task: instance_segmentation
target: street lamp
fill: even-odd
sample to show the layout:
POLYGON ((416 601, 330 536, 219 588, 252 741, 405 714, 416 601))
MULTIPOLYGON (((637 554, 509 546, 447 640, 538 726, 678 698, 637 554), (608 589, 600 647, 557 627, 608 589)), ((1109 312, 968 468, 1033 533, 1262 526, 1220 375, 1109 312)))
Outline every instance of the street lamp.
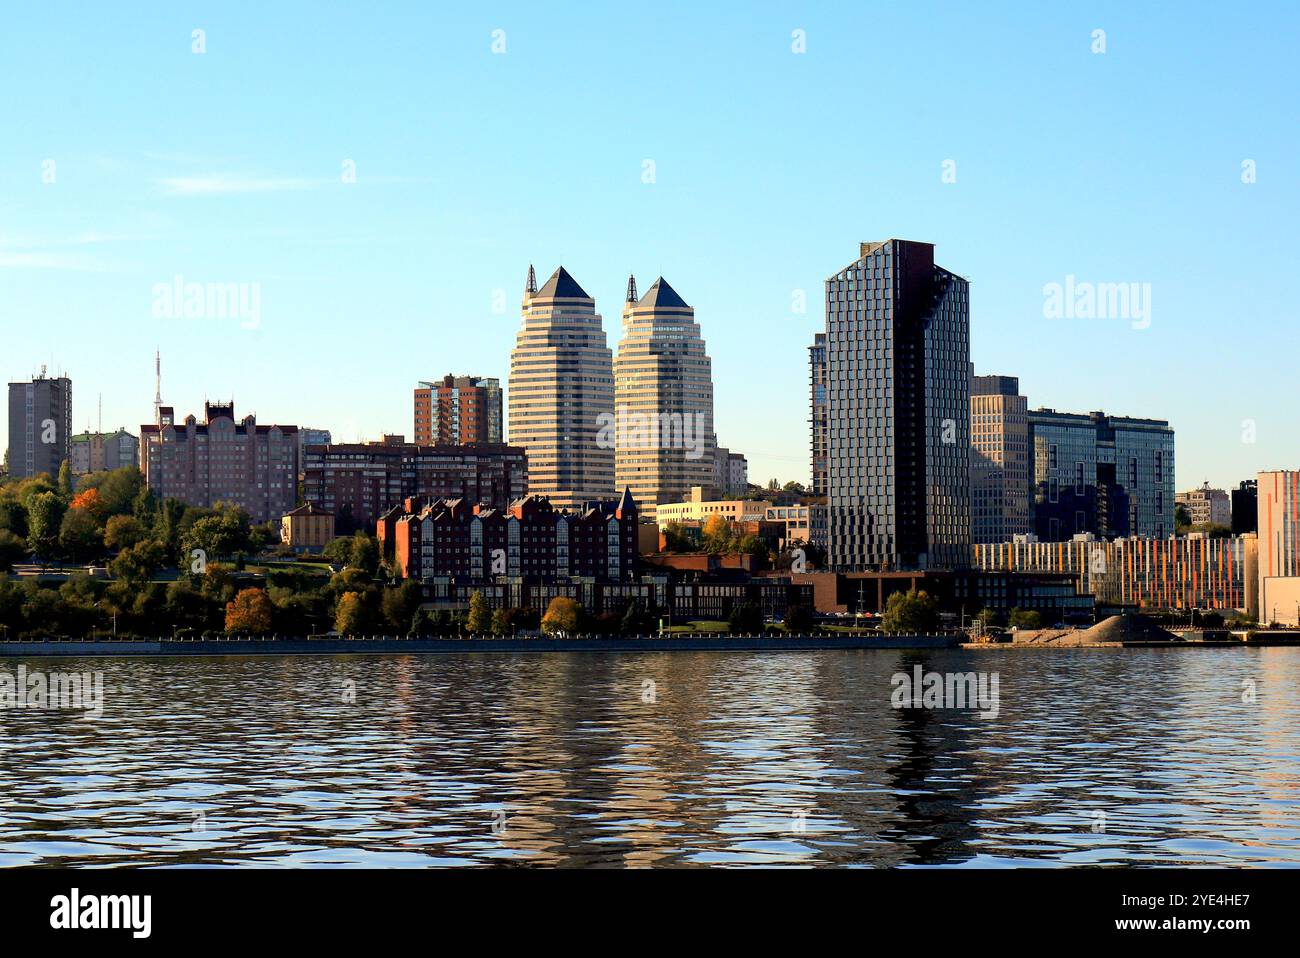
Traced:
MULTIPOLYGON (((116 638, 116 610, 114 607, 111 614, 112 616, 112 635, 116 638)), ((99 602, 95 602, 92 607, 98 607, 103 603, 99 602)))

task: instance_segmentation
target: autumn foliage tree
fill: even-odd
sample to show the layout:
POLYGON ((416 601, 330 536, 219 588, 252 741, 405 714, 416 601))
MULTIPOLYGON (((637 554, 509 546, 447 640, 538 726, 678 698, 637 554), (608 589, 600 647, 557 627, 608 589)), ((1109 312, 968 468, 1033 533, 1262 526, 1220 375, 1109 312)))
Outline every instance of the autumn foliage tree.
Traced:
POLYGON ((552 599, 541 621, 541 627, 546 633, 573 632, 577 630, 581 615, 582 609, 576 600, 563 596, 558 596, 552 599))
POLYGON ((257 588, 246 588, 239 591, 226 606, 225 627, 226 632, 259 634, 269 631, 273 625, 274 605, 263 589, 257 588))

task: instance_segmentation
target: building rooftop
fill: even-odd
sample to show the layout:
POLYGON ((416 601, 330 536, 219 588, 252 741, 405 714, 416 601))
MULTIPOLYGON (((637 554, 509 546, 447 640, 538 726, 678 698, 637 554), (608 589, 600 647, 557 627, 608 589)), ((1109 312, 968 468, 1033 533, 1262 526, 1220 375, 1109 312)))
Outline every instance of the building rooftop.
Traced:
POLYGON ((659 277, 649 288, 636 305, 640 307, 686 309, 691 308, 663 278, 659 277))
POLYGON ((564 268, 560 265, 547 281, 535 295, 535 298, 549 298, 592 299, 564 268))

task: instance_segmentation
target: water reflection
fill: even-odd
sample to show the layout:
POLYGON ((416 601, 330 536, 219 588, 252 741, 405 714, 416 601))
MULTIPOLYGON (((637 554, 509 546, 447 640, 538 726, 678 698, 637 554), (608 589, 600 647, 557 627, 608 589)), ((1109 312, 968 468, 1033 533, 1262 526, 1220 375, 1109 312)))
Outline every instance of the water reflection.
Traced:
POLYGON ((905 866, 1099 864, 1294 864, 1300 861, 1300 817, 1297 812, 1300 649, 633 654, 28 660, 28 669, 103 669, 105 714, 94 722, 67 711, 0 709, 0 864, 566 865, 633 867, 757 864, 905 866), (994 671, 1000 674, 999 715, 982 719, 974 709, 892 709, 890 676, 918 665, 939 672, 994 671))

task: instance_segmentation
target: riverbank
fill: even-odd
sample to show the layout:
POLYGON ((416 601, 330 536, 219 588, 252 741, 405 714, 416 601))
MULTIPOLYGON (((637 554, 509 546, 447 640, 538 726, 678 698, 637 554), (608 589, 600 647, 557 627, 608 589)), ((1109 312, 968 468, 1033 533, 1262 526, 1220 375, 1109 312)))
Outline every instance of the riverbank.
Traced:
POLYGON ((496 652, 522 653, 579 652, 766 651, 776 652, 824 650, 907 649, 957 648, 965 637, 959 634, 910 635, 900 634, 727 635, 723 634, 675 636, 488 637, 406 638, 397 636, 337 638, 257 638, 159 639, 29 640, 0 642, 0 657, 83 656, 177 656, 318 654, 467 653, 496 652))

